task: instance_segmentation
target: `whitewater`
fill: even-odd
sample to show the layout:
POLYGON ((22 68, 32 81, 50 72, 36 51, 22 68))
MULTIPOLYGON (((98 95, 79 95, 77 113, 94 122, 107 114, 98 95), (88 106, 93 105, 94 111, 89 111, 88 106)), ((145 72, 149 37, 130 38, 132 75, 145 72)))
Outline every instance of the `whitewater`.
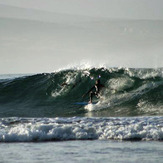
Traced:
POLYGON ((32 142, 53 141, 76 140, 97 140, 95 139, 104 140, 110 140, 108 139, 118 140, 163 140, 163 117, 151 117, 117 118, 84 118, 74 117, 72 118, 39 118, 35 119, 27 118, 4 118, 0 119, 1 126, 0 131, 0 142, 32 142))

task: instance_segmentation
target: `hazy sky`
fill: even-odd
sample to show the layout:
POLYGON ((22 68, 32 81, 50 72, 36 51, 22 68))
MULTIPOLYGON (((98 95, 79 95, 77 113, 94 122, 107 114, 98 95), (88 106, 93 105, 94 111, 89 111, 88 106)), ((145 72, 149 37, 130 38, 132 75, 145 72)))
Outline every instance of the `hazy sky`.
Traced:
POLYGON ((5 4, 17 6, 21 7, 38 9, 55 12, 74 14, 85 15, 96 16, 109 17, 128 18, 157 19, 163 19, 163 0, 4 0, 0 0, 0 4, 5 4))
POLYGON ((0 0, 0 73, 14 73, 49 72, 64 67, 69 64, 77 63, 82 60, 89 61, 96 65, 102 63, 112 66, 139 67, 163 67, 163 0, 4 0, 0 0), (35 9, 43 10, 47 12, 35 11, 35 9), (129 19, 133 21, 127 21, 123 19, 129 19), (21 7, 19 8, 15 8, 11 6, 21 7), (118 20, 114 21, 114 18, 118 18, 118 20), (11 5, 10 7, 2 5, 11 5), (135 21, 135 19, 139 19, 139 21, 135 21), (80 17, 79 15, 84 16, 86 17, 80 17))

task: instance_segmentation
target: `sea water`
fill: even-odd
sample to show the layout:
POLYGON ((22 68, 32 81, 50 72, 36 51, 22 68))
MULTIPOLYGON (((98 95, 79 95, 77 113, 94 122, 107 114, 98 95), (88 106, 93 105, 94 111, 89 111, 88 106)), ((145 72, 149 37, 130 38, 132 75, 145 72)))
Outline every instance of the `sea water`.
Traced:
POLYGON ((163 146, 162 142, 163 138, 163 73, 163 69, 143 69, 103 68, 96 68, 74 69, 62 70, 52 73, 48 73, 29 75, 0 75, 0 162, 92 162, 163 162, 163 146), (93 100, 98 102, 97 104, 85 106, 75 105, 75 102, 88 101, 88 96, 82 99, 82 95, 88 91, 92 87, 100 75, 101 82, 105 87, 99 99, 95 98, 93 100))
POLYGON ((163 151, 162 142, 156 141, 132 141, 134 142, 129 141, 97 140, 90 141, 70 141, 35 143, 4 143, 0 144, 0 154, 1 162, 10 163, 10 162, 15 163, 24 163, 28 162, 39 163, 50 162, 48 163, 57 162, 65 162, 69 163, 82 162, 93 162, 102 163, 106 162, 115 163, 139 163, 137 162, 146 163, 162 163, 163 159, 163 151))

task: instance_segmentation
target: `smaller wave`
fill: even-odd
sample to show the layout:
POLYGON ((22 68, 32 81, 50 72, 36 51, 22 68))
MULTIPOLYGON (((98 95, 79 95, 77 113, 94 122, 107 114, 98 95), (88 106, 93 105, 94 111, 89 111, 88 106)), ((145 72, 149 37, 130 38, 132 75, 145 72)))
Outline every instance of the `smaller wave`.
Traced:
POLYGON ((118 140, 145 140, 143 141, 150 140, 163 140, 163 117, 145 117, 123 118, 84 118, 75 117, 71 118, 36 118, 32 119, 26 118, 6 118, 0 119, 0 142, 30 142, 53 141, 77 140, 92 140, 96 139, 103 140, 107 140, 111 139, 118 140))

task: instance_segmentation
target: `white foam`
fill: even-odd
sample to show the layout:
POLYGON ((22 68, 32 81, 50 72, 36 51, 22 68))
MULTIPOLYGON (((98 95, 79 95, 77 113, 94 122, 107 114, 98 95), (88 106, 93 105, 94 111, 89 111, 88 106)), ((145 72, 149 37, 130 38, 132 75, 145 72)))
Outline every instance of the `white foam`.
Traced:
POLYGON ((146 117, 124 118, 84 118, 75 117, 71 118, 37 119, 26 119, 24 123, 23 120, 17 120, 15 124, 13 123, 6 123, 9 121, 6 119, 1 120, 1 124, 4 126, 0 128, 0 142, 26 142, 37 141, 68 140, 85 140, 94 139, 107 140, 111 139, 120 140, 163 140, 163 117, 146 117))

